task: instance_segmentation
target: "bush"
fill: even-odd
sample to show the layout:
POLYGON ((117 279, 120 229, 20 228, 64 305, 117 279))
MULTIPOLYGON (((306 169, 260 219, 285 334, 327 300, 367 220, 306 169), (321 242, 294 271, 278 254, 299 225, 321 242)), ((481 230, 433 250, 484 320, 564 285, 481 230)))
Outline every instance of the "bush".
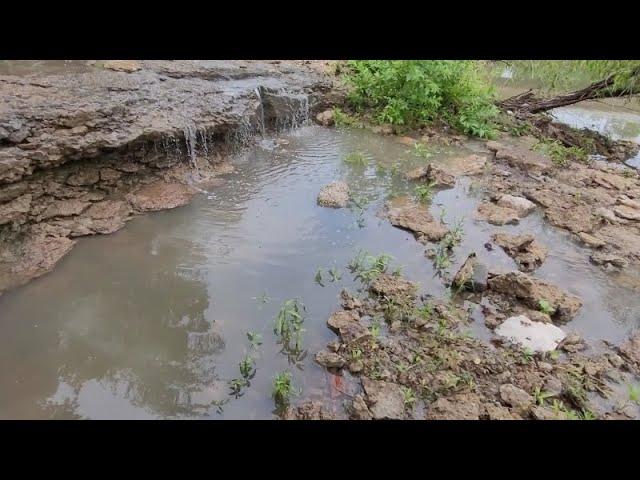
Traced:
POLYGON ((493 136, 494 132, 493 120, 498 111, 493 102, 493 97, 490 84, 482 78, 478 61, 413 60, 387 61, 368 61, 349 61, 344 75, 348 84, 351 88, 348 98, 349 103, 359 112, 371 111, 378 122, 415 127, 437 120, 443 121, 468 134, 484 138, 493 136))

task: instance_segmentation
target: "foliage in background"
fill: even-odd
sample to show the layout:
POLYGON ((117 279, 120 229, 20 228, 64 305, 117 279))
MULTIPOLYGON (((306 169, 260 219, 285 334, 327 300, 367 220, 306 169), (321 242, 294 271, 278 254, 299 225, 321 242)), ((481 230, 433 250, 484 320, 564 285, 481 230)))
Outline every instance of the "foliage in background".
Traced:
MULTIPOLYGON (((612 76, 614 81, 610 89, 625 94, 640 93, 640 60, 520 60, 504 62, 510 66, 514 78, 526 78, 540 81, 543 89, 550 90, 569 90, 583 87, 588 84, 608 78, 612 76)), ((506 65, 502 64, 498 66, 502 68, 506 65)))
POLYGON ((482 63, 476 61, 418 60, 400 60, 396 61, 382 60, 348 61, 343 73, 350 90, 348 100, 351 106, 359 113, 372 113, 376 122, 417 127, 438 120, 446 123, 468 134, 484 138, 492 137, 494 133, 493 120, 497 114, 497 109, 494 105, 492 90, 488 81, 483 75, 482 63))

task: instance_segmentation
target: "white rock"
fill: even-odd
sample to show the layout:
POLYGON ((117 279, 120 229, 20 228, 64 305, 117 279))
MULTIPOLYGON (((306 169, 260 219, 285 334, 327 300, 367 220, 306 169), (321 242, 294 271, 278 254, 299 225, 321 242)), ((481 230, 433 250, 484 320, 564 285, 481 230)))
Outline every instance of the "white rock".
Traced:
POLYGON ((524 217, 533 211, 536 207, 534 203, 525 198, 506 194, 501 196, 499 200, 497 201, 497 205, 505 208, 509 208, 517 211, 520 217, 524 217))
POLYGON ((561 341, 566 337, 566 333, 555 325, 548 323, 534 322, 524 315, 510 317, 495 329, 496 334, 509 339, 525 347, 537 352, 544 352, 554 350, 561 341))

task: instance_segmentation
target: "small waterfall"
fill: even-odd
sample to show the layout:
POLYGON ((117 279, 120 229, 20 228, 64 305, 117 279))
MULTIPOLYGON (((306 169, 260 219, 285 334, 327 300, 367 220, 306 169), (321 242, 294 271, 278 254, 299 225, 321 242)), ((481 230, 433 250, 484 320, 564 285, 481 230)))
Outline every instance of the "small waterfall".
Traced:
POLYGON ((197 170, 197 145, 198 141, 197 137, 198 131, 194 123, 192 122, 186 122, 183 127, 184 136, 187 152, 191 165, 197 170))
POLYGON ((265 123, 264 106, 261 93, 260 87, 256 87, 255 91, 259 101, 260 116, 260 120, 259 125, 262 137, 265 138, 265 123))
POLYGON ((208 158, 209 156, 208 145, 206 129, 201 129, 203 130, 198 130, 198 132, 200 136, 200 143, 201 143, 205 158, 209 159, 208 158))

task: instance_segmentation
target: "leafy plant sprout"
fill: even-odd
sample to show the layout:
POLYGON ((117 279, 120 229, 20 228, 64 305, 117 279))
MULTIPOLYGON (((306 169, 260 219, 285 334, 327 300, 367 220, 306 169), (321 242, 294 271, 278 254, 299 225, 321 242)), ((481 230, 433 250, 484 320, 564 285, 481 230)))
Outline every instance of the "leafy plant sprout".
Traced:
POLYGON ((277 408, 284 407, 288 405, 292 396, 301 394, 301 390, 296 390, 292 383, 292 377, 290 371, 284 371, 279 373, 274 377, 272 395, 277 408))
POLYGON ((274 334, 278 337, 278 341, 282 346, 282 352, 285 353, 290 363, 294 363, 301 367, 301 362, 306 356, 306 350, 302 349, 304 328, 303 328, 305 307, 298 299, 289 299, 283 303, 275 319, 274 334))
POLYGON ((358 151, 352 152, 346 155, 343 159, 344 162, 350 165, 359 167, 363 167, 367 166, 368 162, 366 157, 364 153, 358 151))
POLYGON ((342 276, 338 269, 335 267, 331 267, 329 270, 330 280, 331 282, 335 282, 341 280, 342 276))
POLYGON ((433 153, 429 147, 424 144, 420 142, 415 142, 413 148, 413 153, 418 156, 425 159, 429 158, 433 156, 433 153))
POLYGON ((546 299, 540 299, 538 303, 539 310, 543 313, 547 314, 548 315, 553 315, 555 312, 555 310, 551 305, 546 299))
POLYGON ((433 195, 433 187, 435 186, 435 182, 429 182, 431 183, 419 185, 415 187, 415 191, 420 201, 427 202, 431 200, 433 195))
POLYGON ((250 343, 250 345, 253 350, 257 350, 258 346, 262 345, 262 335, 258 333, 252 331, 248 331, 246 335, 250 343))

